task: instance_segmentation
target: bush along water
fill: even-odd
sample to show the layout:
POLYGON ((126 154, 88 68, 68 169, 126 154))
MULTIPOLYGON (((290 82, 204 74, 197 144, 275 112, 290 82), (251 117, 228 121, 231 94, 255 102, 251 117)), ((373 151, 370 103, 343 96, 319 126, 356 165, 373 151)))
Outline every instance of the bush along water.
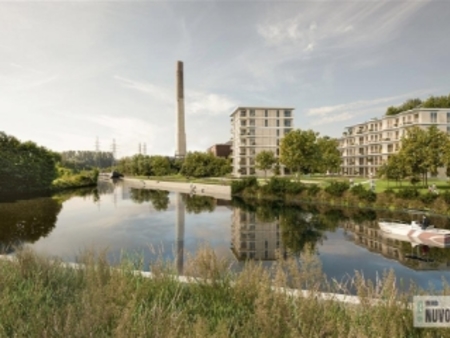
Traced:
POLYGON ((324 188, 317 184, 307 184, 286 178, 274 177, 265 182, 261 183, 254 177, 250 177, 241 180, 232 182, 231 188, 233 196, 238 196, 242 198, 266 200, 278 200, 288 203, 310 202, 311 203, 325 203, 344 206, 352 206, 398 210, 407 209, 426 209, 433 213, 448 215, 450 210, 449 206, 450 202, 450 191, 445 191, 439 195, 431 192, 421 193, 416 187, 406 187, 397 191, 389 189, 381 193, 376 193, 360 184, 356 184, 352 188, 347 182, 331 181, 324 188))

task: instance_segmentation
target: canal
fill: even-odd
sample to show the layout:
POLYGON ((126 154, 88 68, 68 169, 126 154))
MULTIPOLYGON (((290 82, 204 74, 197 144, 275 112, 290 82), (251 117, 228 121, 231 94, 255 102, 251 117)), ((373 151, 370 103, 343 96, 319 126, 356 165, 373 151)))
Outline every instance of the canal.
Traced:
MULTIPOLYGON (((383 218, 410 219, 410 214, 356 209, 343 209, 314 205, 288 206, 276 203, 259 205, 253 205, 238 200, 228 201, 202 196, 191 196, 186 194, 133 188, 124 183, 99 182, 97 189, 85 189, 62 193, 49 197, 39 197, 0 202, 0 248, 3 254, 13 254, 18 248, 29 247, 41 254, 60 258, 66 261, 76 261, 81 252, 86 250, 105 251, 110 262, 115 264, 124 256, 142 257, 144 269, 157 259, 163 259, 174 263, 181 274, 187 257, 194 254, 203 245, 211 247, 219 258, 228 260, 232 269, 239 270, 247 260, 256 260, 269 269, 277 264, 276 257, 301 256, 304 250, 311 250, 320 260, 324 272, 329 280, 348 281, 359 271, 367 278, 375 281, 390 269, 394 270, 399 286, 403 280, 407 286, 411 280, 420 287, 427 288, 431 285, 436 289, 442 289, 442 277, 450 281, 450 248, 414 246, 409 242, 387 238, 379 229, 377 220, 383 218)), ((450 228, 449 218, 432 217, 431 222, 438 227, 450 228)))

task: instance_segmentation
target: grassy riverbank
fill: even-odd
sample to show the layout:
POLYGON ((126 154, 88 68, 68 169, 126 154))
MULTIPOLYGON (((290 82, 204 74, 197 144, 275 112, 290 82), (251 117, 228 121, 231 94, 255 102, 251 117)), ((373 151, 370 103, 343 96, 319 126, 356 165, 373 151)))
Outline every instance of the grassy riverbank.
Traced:
POLYGON ((444 215, 449 215, 450 195, 450 190, 441 189, 441 193, 437 194, 407 186, 403 187, 399 187, 395 190, 389 189, 376 193, 361 184, 356 184, 351 187, 348 182, 335 180, 320 184, 306 184, 286 178, 278 178, 274 177, 263 184, 255 178, 248 178, 238 181, 232 182, 231 186, 233 196, 238 196, 250 200, 257 200, 261 201, 274 200, 283 201, 289 204, 306 202, 313 203, 320 203, 343 207, 359 207, 379 209, 400 210, 410 209, 423 210, 427 210, 432 213, 444 215))
MULTIPOLYGON (((149 279, 132 273, 133 269, 141 267, 128 261, 122 263, 121 270, 112 270, 103 258, 94 259, 92 254, 86 255, 79 261, 85 265, 85 269, 69 269, 28 252, 18 252, 16 261, 0 261, 0 336, 43 337, 67 336, 90 337, 289 337, 450 337, 449 330, 426 330, 414 328, 412 313, 408 307, 408 297, 421 291, 411 289, 407 295, 400 295, 393 286, 394 274, 387 274, 384 279, 383 287, 376 291, 372 284, 358 275, 354 281, 362 305, 351 305, 333 301, 316 300, 314 294, 317 287, 324 279, 318 259, 315 255, 305 254, 300 265, 290 259, 281 261, 272 280, 260 265, 249 263, 241 274, 231 274, 227 262, 218 260, 211 250, 203 249, 185 263, 185 273, 199 278, 197 283, 186 284, 178 282, 171 274, 174 270, 173 266, 159 262, 150 266, 155 278, 149 279), (293 297, 272 291, 274 287, 310 288, 313 292, 309 298, 293 297), (369 298, 381 298, 386 301, 376 306, 369 306, 369 298), (291 277, 288 283, 287 272, 291 277), (208 278, 209 283, 201 282, 208 278)), ((330 291, 336 291, 335 287, 329 286, 330 291)), ((448 288, 443 292, 450 293, 448 288)))
POLYGON ((51 183, 50 191, 58 191, 70 189, 87 187, 96 186, 98 179, 99 173, 98 169, 87 171, 76 172, 72 170, 64 168, 59 168, 59 177, 51 183))

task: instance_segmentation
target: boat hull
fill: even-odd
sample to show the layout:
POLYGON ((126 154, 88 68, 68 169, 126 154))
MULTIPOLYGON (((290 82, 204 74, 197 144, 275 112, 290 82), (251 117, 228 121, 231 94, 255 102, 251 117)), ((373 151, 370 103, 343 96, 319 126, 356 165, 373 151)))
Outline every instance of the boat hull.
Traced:
POLYGON ((414 222, 410 224, 391 222, 379 222, 380 229, 383 231, 383 235, 386 237, 403 241, 409 241, 412 243, 445 248, 450 246, 450 231, 445 229, 439 229, 431 227, 424 230, 414 222))

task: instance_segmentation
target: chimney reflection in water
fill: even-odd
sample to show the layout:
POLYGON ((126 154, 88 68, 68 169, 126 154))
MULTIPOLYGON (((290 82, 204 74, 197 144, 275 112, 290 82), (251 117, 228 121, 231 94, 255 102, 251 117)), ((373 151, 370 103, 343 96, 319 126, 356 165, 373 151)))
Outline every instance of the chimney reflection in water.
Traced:
POLYGON ((185 206, 182 197, 180 193, 176 193, 176 256, 175 258, 177 270, 179 275, 182 275, 183 271, 184 247, 184 238, 185 216, 185 206))

